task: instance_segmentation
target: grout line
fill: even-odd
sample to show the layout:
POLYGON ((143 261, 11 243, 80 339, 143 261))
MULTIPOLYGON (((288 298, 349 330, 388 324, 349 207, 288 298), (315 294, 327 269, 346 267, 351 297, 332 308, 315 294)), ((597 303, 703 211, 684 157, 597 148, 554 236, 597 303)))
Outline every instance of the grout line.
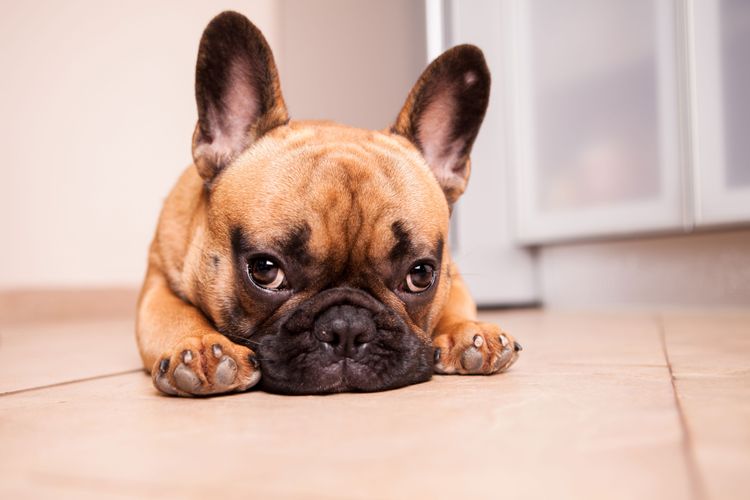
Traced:
POLYGON ((682 447, 690 482, 692 497, 695 500, 704 500, 708 498, 706 491, 705 484, 701 475, 695 456, 694 442, 688 426, 686 415, 679 396, 676 383, 676 379, 667 348, 666 335, 664 324, 660 316, 656 316, 655 320, 658 328, 663 354, 668 370, 670 378, 674 400, 680 424, 682 437, 681 442, 682 447))
POLYGON ((99 375, 50 384, 39 386, 15 390, 0 393, 0 397, 7 396, 34 391, 62 386, 95 380, 109 378, 129 374, 137 373, 143 371, 142 367, 137 369, 132 369, 103 375, 99 375))

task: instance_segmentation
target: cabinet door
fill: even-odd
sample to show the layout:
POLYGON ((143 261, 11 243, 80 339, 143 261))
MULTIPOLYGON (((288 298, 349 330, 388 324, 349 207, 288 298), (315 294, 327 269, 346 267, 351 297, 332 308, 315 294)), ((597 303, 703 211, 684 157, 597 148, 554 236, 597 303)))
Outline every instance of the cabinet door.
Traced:
POLYGON ((493 84, 489 107, 472 152, 472 171, 467 190, 454 209, 451 241, 453 256, 477 303, 481 305, 516 305, 538 302, 533 255, 529 250, 516 245, 512 235, 510 209, 505 125, 506 103, 503 97, 504 79, 507 74, 507 64, 504 53, 506 30, 499 26, 508 18, 504 13, 506 1, 494 0, 453 1, 427 0, 429 51, 431 57, 435 57, 447 47, 462 43, 473 43, 483 50, 492 75, 493 84))
POLYGON ((694 92, 693 140, 695 150, 694 177, 696 201, 696 221, 699 226, 750 221, 750 2, 743 0, 695 0, 689 3, 688 13, 694 42, 692 48, 692 80, 694 92))
POLYGON ((522 243, 535 243, 563 239, 681 228, 685 223, 682 207, 682 185, 677 68, 676 16, 674 3, 664 0, 520 0, 512 2, 510 55, 514 79, 510 88, 512 163, 516 196, 516 235, 522 243))

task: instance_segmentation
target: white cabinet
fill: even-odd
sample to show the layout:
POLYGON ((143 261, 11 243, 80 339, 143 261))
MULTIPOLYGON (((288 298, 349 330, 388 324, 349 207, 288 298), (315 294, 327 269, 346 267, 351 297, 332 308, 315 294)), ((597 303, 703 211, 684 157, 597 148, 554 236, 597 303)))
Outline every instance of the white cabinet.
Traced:
POLYGON ((496 292, 509 277, 511 296, 535 297, 533 258, 521 248, 561 241, 654 233, 678 233, 724 224, 750 224, 750 0, 427 0, 428 30, 446 46, 467 42, 477 44, 485 51, 493 77, 491 105, 474 153, 475 168, 467 195, 457 208, 455 234, 460 264, 470 270, 470 285, 495 302, 508 302, 496 292), (438 9, 444 16, 430 17, 438 9))
POLYGON ((691 59, 692 64, 691 79, 694 91, 693 110, 694 179, 696 202, 696 224, 700 226, 750 221, 750 3, 746 0, 694 0, 689 3, 689 25, 692 32, 691 59))
POLYGON ((510 32, 507 44, 512 76, 508 89, 512 113, 511 142, 516 208, 516 236, 522 243, 539 243, 553 240, 681 228, 685 223, 682 207, 683 181, 677 65, 678 49, 675 25, 676 13, 673 3, 663 0, 521 0, 509 2, 510 32))
POLYGON ((448 2, 427 0, 426 5, 429 59, 433 59, 446 48, 462 43, 472 43, 482 48, 493 78, 490 103, 485 119, 472 151, 472 171, 467 191, 457 204, 453 213, 451 242, 453 255, 476 301, 481 305, 515 305, 533 303, 539 299, 532 252, 517 245, 512 233, 512 205, 509 200, 511 190, 509 185, 506 124, 507 104, 503 97, 503 79, 508 66, 503 49, 505 36, 499 26, 505 18, 503 2, 495 0, 481 0, 448 2))

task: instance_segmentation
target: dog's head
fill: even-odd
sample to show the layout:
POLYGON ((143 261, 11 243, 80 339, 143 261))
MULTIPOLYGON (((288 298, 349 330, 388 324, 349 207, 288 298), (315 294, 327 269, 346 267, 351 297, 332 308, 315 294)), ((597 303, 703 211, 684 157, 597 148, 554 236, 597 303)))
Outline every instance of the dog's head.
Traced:
POLYGON ((216 17, 205 30, 197 57, 196 92, 199 118, 193 138, 193 159, 205 186, 206 228, 195 278, 198 304, 224 334, 255 349, 262 366, 262 385, 269 390, 292 393, 315 393, 354 390, 369 391, 396 387, 429 379, 433 370, 433 350, 430 335, 441 314, 451 286, 447 245, 450 208, 464 190, 470 173, 469 153, 487 106, 491 79, 480 49, 463 45, 448 51, 430 65, 417 82, 390 130, 368 131, 328 123, 290 122, 282 95, 273 56, 261 32, 244 17, 228 11, 216 17))

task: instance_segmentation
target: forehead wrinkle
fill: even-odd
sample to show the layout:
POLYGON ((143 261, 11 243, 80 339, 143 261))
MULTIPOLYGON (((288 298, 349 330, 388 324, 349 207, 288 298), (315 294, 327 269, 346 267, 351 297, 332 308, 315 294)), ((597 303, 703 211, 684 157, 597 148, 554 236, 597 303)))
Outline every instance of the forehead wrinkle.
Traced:
POLYGON ((313 231, 313 246, 317 255, 324 259, 329 267, 329 278, 335 281, 356 281, 361 273, 374 272, 379 275, 384 271, 371 261, 374 253, 379 261, 388 255, 383 250, 388 221, 383 222, 384 217, 391 215, 389 208, 376 193, 371 192, 374 187, 379 195, 384 189, 374 171, 363 165, 359 157, 343 163, 338 156, 337 161, 327 157, 325 171, 335 178, 335 182, 324 182, 314 198, 320 205, 310 212, 315 214, 315 225, 318 231, 313 231), (366 230, 365 225, 373 229, 366 230))
POLYGON ((323 255, 329 250, 338 253, 334 259, 340 268, 350 262, 357 262, 363 267, 370 267, 374 260, 380 267, 393 258, 391 254, 395 240, 392 231, 392 224, 398 220, 404 230, 413 234, 413 242, 396 253, 422 253, 431 255, 434 251, 434 242, 443 237, 441 218, 424 218, 425 201, 400 194, 404 188, 399 185, 401 178, 388 176, 383 168, 372 168, 372 163, 382 166, 390 162, 379 159, 369 164, 360 157, 347 154, 336 154, 326 158, 324 170, 335 176, 335 182, 322 182, 326 190, 335 193, 334 200, 329 194, 328 201, 311 212, 319 213, 325 229, 325 236, 319 241, 318 254, 323 255), (329 242, 343 239, 345 243, 337 248, 329 249, 324 248, 329 242), (365 222, 375 230, 362 232, 362 226, 365 222), (345 157, 349 161, 340 161, 345 157))
POLYGON ((271 237, 272 228, 288 228, 302 221, 309 221, 313 228, 311 242, 315 254, 322 257, 330 250, 320 239, 344 240, 344 245, 335 245, 340 253, 364 253, 379 258, 386 257, 390 248, 390 224, 400 217, 415 225, 415 234, 441 234, 447 230, 447 210, 442 192, 417 151, 410 149, 394 138, 380 132, 360 131, 329 132, 335 127, 298 127, 282 136, 266 141, 242 155, 246 164, 228 169, 236 173, 228 190, 233 200, 229 205, 233 212, 242 212, 233 220, 239 220, 250 229, 271 237), (357 234, 365 220, 374 231, 366 231, 367 241, 357 234), (325 238, 314 237, 319 230, 325 230, 325 238), (437 215, 444 207, 445 217, 437 215), (314 223, 315 218, 321 219, 319 224, 314 223))

